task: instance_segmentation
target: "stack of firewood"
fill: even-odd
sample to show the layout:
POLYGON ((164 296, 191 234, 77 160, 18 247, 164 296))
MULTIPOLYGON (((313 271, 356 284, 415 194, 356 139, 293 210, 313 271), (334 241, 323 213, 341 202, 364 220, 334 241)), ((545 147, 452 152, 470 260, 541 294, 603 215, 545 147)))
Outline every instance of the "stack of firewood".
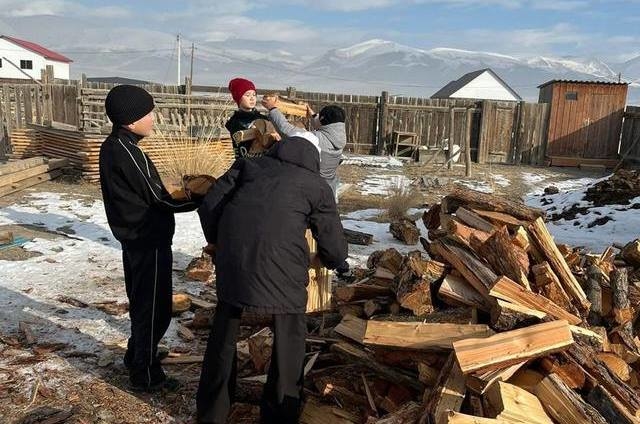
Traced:
MULTIPOLYGON (((333 287, 333 311, 309 316, 308 359, 305 374, 307 399, 301 423, 318 423, 633 423, 640 422, 639 343, 633 324, 640 312, 640 287, 636 283, 636 267, 640 267, 640 240, 593 255, 554 242, 547 229, 542 211, 496 196, 458 188, 422 216, 429 237, 421 238, 423 249, 404 255, 393 249, 376 252, 369 257, 367 269, 357 270, 355 283, 333 287)), ((264 329, 269 320, 246 315, 243 325, 258 325, 252 338, 239 343, 238 350, 248 344, 243 375, 264 375, 271 351, 264 329)), ((211 311, 197 310, 192 323, 195 328, 210 325, 211 311)), ((239 384, 255 386, 256 376, 239 384)))

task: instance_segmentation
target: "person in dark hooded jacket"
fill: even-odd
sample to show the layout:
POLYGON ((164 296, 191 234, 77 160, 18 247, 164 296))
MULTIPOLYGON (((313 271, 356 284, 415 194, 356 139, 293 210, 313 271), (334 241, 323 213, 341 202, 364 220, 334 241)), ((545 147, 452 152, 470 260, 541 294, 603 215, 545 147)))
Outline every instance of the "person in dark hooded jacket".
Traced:
POLYGON ((124 360, 129 372, 131 388, 138 391, 151 391, 168 386, 175 387, 177 381, 167 378, 162 368, 157 354, 158 344, 168 327, 171 319, 172 297, 172 253, 171 246, 175 228, 174 213, 194 210, 199 205, 193 202, 173 200, 163 185, 157 170, 153 163, 138 145, 142 138, 151 134, 153 130, 153 97, 143 89, 129 85, 121 85, 113 88, 108 94, 105 102, 106 112, 114 126, 112 132, 101 145, 99 158, 100 183, 108 223, 115 237, 122 245, 124 275, 131 323, 131 334, 124 360))
POLYGON ((198 211, 207 241, 215 246, 217 303, 212 331, 207 345, 197 397, 197 414, 199 423, 225 423, 232 400, 236 375, 236 340, 243 311, 272 314, 274 319, 274 342, 271 362, 261 404, 261 423, 297 423, 302 404, 302 390, 306 327, 305 316, 310 259, 305 233, 309 227, 317 241, 319 261, 332 270, 347 258, 347 245, 331 189, 319 173, 319 142, 313 134, 306 132, 284 139, 272 147, 265 156, 250 160, 240 159, 209 191, 198 211))

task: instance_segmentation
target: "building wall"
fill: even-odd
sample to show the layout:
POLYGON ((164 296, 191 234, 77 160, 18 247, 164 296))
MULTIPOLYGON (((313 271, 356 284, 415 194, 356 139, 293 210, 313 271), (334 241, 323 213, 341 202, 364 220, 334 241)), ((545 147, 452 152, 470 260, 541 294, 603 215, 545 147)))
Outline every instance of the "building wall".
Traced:
POLYGON ((25 69, 21 70, 38 81, 41 77, 41 70, 46 69, 46 65, 54 65, 54 78, 65 79, 69 79, 69 64, 60 62, 50 61, 35 53, 21 47, 4 39, 0 38, 0 59, 2 59, 2 63, 0 67, 0 78, 23 79, 31 79, 10 63, 7 61, 10 61, 18 67, 20 67, 20 60, 31 60, 33 65, 31 70, 25 69))
POLYGON ((550 100, 551 108, 549 122, 547 156, 601 159, 609 159, 616 158, 618 154, 623 113, 626 102, 627 85, 573 83, 569 82, 558 82, 544 87, 546 94, 551 86, 552 95, 550 100))
POLYGON ((453 98, 481 99, 504 101, 517 101, 519 100, 496 79, 488 72, 484 72, 465 86, 450 96, 453 98))

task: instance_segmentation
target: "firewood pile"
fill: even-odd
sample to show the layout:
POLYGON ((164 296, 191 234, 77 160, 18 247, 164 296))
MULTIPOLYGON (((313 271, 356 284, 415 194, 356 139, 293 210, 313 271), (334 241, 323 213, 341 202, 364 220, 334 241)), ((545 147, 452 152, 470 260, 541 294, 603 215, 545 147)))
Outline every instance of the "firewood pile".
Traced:
POLYGON ((607 179, 596 183, 587 189, 586 193, 585 200, 593 202, 595 206, 609 205, 614 204, 628 204, 631 199, 640 196, 640 171, 621 169, 607 179))
MULTIPOLYGON (((634 325, 640 309, 640 287, 637 282, 640 266, 640 241, 629 242, 622 250, 612 247, 597 256, 555 243, 547 229, 542 211, 505 198, 457 187, 439 203, 424 213, 422 218, 429 235, 420 239, 423 248, 404 255, 393 249, 375 252, 369 257, 367 269, 354 270, 354 283, 334 286, 332 311, 308 316, 308 357, 305 372, 306 402, 301 423, 611 423, 640 423, 639 371, 640 345, 634 325)), ((241 400, 252 402, 244 390, 264 380, 271 349, 268 317, 244 316, 243 323, 253 334, 238 344, 241 368, 241 400)), ((187 325, 196 331, 210 326, 213 309, 200 307, 187 325)))

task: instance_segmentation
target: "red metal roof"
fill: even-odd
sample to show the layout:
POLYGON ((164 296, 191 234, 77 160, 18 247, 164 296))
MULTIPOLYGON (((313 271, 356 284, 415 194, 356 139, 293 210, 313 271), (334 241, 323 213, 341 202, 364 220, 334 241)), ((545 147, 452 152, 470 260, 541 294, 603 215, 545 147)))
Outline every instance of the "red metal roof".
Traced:
POLYGON ((38 44, 8 36, 2 35, 0 37, 9 41, 17 45, 40 55, 47 59, 60 62, 69 63, 73 62, 72 60, 58 53, 52 51, 38 44))

